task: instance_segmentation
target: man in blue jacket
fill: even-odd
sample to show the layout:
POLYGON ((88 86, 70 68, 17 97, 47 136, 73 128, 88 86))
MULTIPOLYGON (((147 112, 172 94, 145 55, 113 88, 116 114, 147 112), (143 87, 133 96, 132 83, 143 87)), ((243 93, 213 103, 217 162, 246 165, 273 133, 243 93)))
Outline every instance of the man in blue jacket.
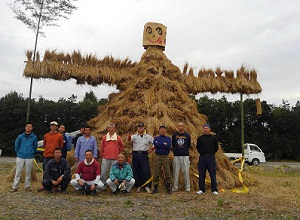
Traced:
POLYGON ((159 127, 159 136, 155 137, 153 142, 155 149, 156 154, 155 158, 154 173, 154 178, 153 180, 154 188, 152 192, 153 194, 158 193, 158 189, 159 177, 161 171, 161 167, 163 167, 163 172, 165 176, 166 180, 166 183, 167 193, 170 194, 172 193, 171 188, 171 179, 170 164, 168 156, 170 152, 171 146, 171 138, 168 136, 166 136, 166 127, 163 125, 159 127))
POLYGON ((25 191, 31 191, 30 186, 30 182, 33 163, 34 154, 35 154, 38 144, 37 138, 35 134, 33 132, 32 134, 33 126, 32 122, 27 122, 25 126, 25 132, 24 132, 18 136, 15 142, 15 151, 17 156, 16 161, 16 171, 13 184, 13 192, 16 192, 20 181, 20 178, 23 167, 25 166, 26 173, 25 180, 25 191))

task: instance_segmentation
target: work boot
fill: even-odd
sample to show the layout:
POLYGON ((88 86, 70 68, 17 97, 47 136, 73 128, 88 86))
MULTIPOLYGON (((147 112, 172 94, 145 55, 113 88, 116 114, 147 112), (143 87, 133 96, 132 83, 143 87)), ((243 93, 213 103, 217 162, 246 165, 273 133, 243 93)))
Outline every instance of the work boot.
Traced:
POLYGON ((154 194, 158 193, 158 185, 154 185, 154 190, 153 188, 152 194, 154 194))
POLYGON ((171 186, 170 183, 167 183, 166 186, 167 192, 168 194, 172 194, 171 186))

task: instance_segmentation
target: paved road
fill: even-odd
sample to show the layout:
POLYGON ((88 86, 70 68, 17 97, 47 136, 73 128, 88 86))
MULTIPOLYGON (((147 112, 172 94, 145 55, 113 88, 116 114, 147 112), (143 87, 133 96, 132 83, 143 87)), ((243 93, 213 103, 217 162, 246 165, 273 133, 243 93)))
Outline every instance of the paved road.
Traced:
POLYGON ((300 162, 265 162, 267 163, 262 163, 258 165, 263 167, 264 166, 277 167, 281 167, 285 166, 295 168, 299 168, 300 170, 300 162))
POLYGON ((1 156, 0 157, 0 162, 11 162, 15 163, 16 161, 16 157, 7 157, 3 156, 5 157, 1 156))

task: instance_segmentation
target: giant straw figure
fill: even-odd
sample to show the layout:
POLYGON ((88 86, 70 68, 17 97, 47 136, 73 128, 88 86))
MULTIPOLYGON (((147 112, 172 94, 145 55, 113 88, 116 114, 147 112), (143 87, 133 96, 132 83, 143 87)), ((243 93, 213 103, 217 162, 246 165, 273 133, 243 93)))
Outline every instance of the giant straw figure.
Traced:
MULTIPOLYGON (((166 28, 163 24, 149 22, 144 25, 143 45, 146 50, 138 63, 132 63, 129 59, 117 60, 112 57, 106 57, 99 59, 92 55, 82 56, 77 50, 71 54, 57 53, 53 51, 46 51, 42 61, 38 58, 34 64, 31 59, 32 53, 27 53, 28 61, 24 71, 24 76, 38 78, 49 78, 57 80, 67 80, 71 78, 76 79, 78 84, 86 83, 95 86, 105 83, 116 86, 120 92, 109 95, 109 102, 105 105, 100 107, 98 116, 91 120, 90 124, 95 127, 94 134, 99 137, 105 133, 107 125, 112 122, 116 124, 119 134, 124 137, 135 129, 138 122, 144 122, 147 126, 147 132, 152 135, 157 134, 158 127, 162 124, 167 125, 169 134, 176 130, 177 123, 181 121, 185 122, 188 131, 191 135, 193 148, 190 154, 191 164, 191 186, 197 189, 197 181, 194 175, 197 171, 198 154, 195 147, 197 137, 202 133, 202 127, 206 120, 206 116, 198 113, 196 102, 189 96, 204 92, 214 93, 218 92, 229 93, 256 94, 261 92, 261 88, 257 80, 257 75, 254 69, 249 71, 243 66, 236 71, 236 78, 232 70, 211 69, 201 68, 196 77, 186 63, 182 71, 169 60, 164 53, 166 42, 166 28)), ((225 188, 232 188, 242 185, 238 177, 238 169, 232 166, 220 149, 217 155, 218 166, 217 177, 219 186, 225 188)), ((251 186, 257 182, 244 175, 244 183, 251 186)))

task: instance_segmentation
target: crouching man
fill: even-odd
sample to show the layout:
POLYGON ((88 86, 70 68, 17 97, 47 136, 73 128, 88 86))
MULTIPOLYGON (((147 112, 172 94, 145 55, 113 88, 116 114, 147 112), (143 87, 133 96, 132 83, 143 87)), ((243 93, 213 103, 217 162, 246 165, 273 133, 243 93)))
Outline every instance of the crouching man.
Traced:
POLYGON ((122 154, 120 154, 116 157, 118 162, 113 165, 112 165, 109 176, 109 179, 106 180, 108 186, 109 186, 113 193, 118 193, 116 192, 121 191, 122 193, 126 193, 130 192, 130 191, 133 186, 135 182, 135 180, 133 177, 133 172, 131 167, 129 163, 125 162, 125 156, 122 154))
POLYGON ((76 190, 80 191, 82 195, 87 194, 91 194, 89 193, 95 194, 101 190, 104 186, 100 179, 100 174, 101 172, 99 163, 94 158, 93 151, 91 150, 86 150, 85 153, 85 159, 81 162, 79 164, 75 173, 75 179, 71 180, 71 184, 76 190))
POLYGON ((42 187, 37 191, 42 191, 46 189, 46 190, 56 192, 61 191, 59 192, 64 192, 68 186, 69 183, 71 179, 71 173, 70 175, 71 170, 70 166, 67 160, 63 158, 62 157, 62 149, 60 148, 55 148, 54 153, 54 158, 48 161, 45 167, 44 175, 44 179, 42 182, 42 187))

